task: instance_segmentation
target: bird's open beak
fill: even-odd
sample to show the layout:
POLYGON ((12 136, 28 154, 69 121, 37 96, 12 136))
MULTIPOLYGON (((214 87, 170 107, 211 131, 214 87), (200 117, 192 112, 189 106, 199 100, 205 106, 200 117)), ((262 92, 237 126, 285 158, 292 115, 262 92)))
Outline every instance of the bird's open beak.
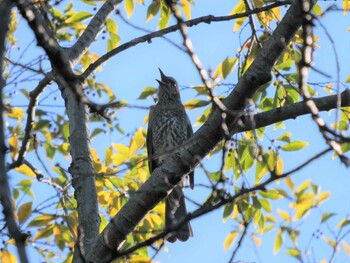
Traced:
POLYGON ((163 81, 156 79, 157 82, 161 85, 166 85, 163 81))
MULTIPOLYGON (((161 76, 161 81, 163 84, 168 82, 168 77, 164 74, 160 68, 158 68, 161 76)), ((158 79, 157 81, 159 82, 158 79)))
POLYGON ((158 69, 160 74, 160 78, 161 77, 163 82, 167 82, 168 78, 159 67, 158 69))

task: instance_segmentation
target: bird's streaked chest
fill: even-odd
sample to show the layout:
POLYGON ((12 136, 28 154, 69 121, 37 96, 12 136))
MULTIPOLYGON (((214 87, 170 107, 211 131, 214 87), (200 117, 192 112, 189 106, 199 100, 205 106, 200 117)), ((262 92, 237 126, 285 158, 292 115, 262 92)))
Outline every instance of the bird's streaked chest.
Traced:
POLYGON ((187 117, 184 109, 179 110, 169 109, 158 109, 156 107, 152 110, 152 114, 150 116, 150 125, 152 125, 152 132, 153 148, 155 153, 164 153, 174 149, 174 147, 181 145, 187 138, 187 117))

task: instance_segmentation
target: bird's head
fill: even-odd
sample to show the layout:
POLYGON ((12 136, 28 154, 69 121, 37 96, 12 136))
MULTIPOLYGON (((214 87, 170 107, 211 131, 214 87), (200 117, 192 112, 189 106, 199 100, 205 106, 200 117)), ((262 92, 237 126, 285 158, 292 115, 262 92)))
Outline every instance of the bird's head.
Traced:
POLYGON ((169 101, 170 102, 175 101, 179 101, 180 99, 180 95, 178 86, 177 82, 173 77, 167 76, 163 73, 161 69, 159 69, 161 77, 161 80, 155 80, 159 83, 158 96, 159 102, 165 102, 169 101))

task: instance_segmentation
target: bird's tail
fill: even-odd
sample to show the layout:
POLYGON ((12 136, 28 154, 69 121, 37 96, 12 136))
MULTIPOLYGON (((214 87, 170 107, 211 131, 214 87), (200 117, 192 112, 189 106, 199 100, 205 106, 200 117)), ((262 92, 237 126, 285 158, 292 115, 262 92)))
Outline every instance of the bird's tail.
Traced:
MULTIPOLYGON (((187 212, 184 195, 183 191, 183 187, 181 185, 177 185, 167 197, 166 200, 166 213, 165 224, 166 230, 173 226, 177 224, 187 216, 187 212)), ((193 236, 192 229, 189 221, 181 226, 178 230, 169 234, 166 239, 173 244, 177 239, 181 241, 185 241, 189 239, 189 237, 193 236)))

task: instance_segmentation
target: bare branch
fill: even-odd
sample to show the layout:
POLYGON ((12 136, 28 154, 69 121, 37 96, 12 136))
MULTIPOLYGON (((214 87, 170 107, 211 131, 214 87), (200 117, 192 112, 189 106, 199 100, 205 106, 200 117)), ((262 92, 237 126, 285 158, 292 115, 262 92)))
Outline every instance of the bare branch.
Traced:
POLYGON ((327 144, 330 145, 339 156, 342 162, 348 167, 350 166, 350 160, 344 156, 339 143, 333 139, 328 136, 328 130, 330 130, 327 126, 325 122, 319 115, 319 111, 308 90, 307 83, 308 74, 312 66, 313 56, 313 17, 311 13, 312 8, 316 1, 314 0, 300 0, 303 14, 302 13, 302 18, 303 40, 302 55, 301 59, 299 63, 299 73, 300 77, 299 84, 300 90, 304 100, 305 105, 307 105, 310 109, 312 118, 317 125, 319 130, 324 138, 327 144))

